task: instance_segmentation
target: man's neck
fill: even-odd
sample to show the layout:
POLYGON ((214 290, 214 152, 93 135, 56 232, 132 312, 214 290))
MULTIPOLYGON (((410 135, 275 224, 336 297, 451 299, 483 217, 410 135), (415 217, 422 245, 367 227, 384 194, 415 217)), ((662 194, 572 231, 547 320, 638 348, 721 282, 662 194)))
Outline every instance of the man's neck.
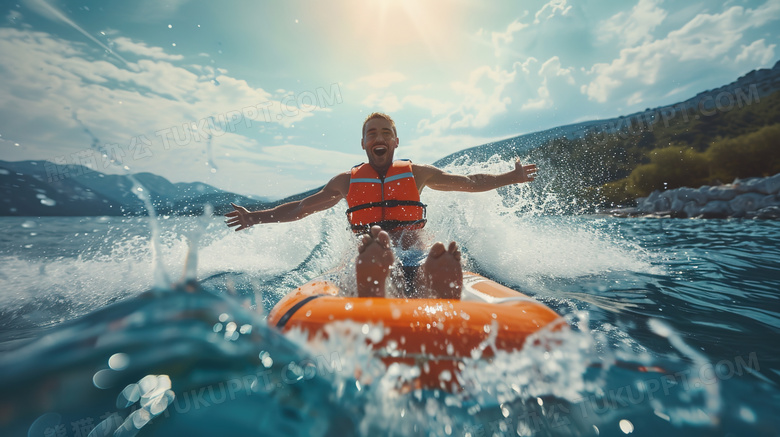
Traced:
POLYGON ((372 163, 369 163, 381 178, 382 177, 386 176, 387 173, 392 165, 392 161, 387 165, 383 168, 381 168, 372 163))

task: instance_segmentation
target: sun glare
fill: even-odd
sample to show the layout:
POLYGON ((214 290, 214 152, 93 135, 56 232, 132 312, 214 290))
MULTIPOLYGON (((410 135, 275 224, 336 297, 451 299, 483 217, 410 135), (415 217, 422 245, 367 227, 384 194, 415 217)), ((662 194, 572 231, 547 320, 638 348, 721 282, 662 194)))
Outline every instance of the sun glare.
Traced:
POLYGON ((415 58, 422 56, 439 61, 455 54, 456 37, 461 31, 461 21, 453 4, 440 0, 424 2, 412 0, 364 0, 355 8, 353 18, 356 23, 357 37, 363 39, 365 44, 386 56, 415 58))

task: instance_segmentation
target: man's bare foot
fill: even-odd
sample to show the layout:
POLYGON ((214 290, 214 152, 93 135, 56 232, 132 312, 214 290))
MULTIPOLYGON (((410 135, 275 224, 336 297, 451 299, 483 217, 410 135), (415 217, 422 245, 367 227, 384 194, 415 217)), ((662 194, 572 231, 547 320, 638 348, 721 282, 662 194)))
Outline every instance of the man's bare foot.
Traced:
POLYGON ((356 262, 357 292, 359 297, 385 297, 386 284, 394 259, 390 244, 390 238, 387 232, 381 230, 380 226, 373 226, 368 234, 363 235, 359 244, 356 262))
POLYGON ((463 281, 462 267, 460 263, 461 255, 455 242, 451 242, 447 249, 441 242, 437 242, 432 247, 426 259, 418 272, 416 280, 421 297, 460 300, 463 281))

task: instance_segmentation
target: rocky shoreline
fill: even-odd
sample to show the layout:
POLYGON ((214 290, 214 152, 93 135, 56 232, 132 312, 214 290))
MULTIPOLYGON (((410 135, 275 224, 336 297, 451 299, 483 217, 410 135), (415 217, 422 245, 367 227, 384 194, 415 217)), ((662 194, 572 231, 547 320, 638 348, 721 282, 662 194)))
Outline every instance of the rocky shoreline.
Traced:
POLYGON ((610 210, 610 214, 617 217, 636 217, 640 216, 682 218, 735 218, 758 219, 780 219, 780 173, 770 177, 762 178, 736 179, 730 184, 714 186, 703 186, 697 189, 685 187, 661 191, 656 190, 647 197, 637 199, 637 206, 633 208, 622 208, 610 210))

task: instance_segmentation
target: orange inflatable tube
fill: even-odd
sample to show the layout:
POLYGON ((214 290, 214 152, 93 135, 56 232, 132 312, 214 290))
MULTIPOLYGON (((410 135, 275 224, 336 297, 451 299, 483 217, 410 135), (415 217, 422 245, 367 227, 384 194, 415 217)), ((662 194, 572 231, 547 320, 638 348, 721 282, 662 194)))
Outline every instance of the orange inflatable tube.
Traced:
POLYGON ((309 333, 310 339, 323 334, 322 328, 329 323, 338 320, 351 320, 358 323, 383 324, 386 334, 379 343, 371 344, 387 365, 396 362, 419 366, 421 371, 416 387, 457 390, 456 376, 462 358, 472 358, 472 352, 482 350, 480 357, 489 359, 493 354, 492 349, 479 346, 487 341, 500 350, 518 350, 522 348, 528 336, 545 327, 555 328, 566 325, 563 319, 551 309, 529 297, 476 274, 464 272, 464 283, 461 300, 427 299, 365 298, 339 296, 340 289, 334 283, 324 280, 315 280, 289 293, 273 308, 268 317, 268 324, 284 331, 297 328, 309 333), (393 341, 394 354, 386 353, 389 341, 393 341), (451 378, 441 376, 444 370, 451 371, 451 378))

